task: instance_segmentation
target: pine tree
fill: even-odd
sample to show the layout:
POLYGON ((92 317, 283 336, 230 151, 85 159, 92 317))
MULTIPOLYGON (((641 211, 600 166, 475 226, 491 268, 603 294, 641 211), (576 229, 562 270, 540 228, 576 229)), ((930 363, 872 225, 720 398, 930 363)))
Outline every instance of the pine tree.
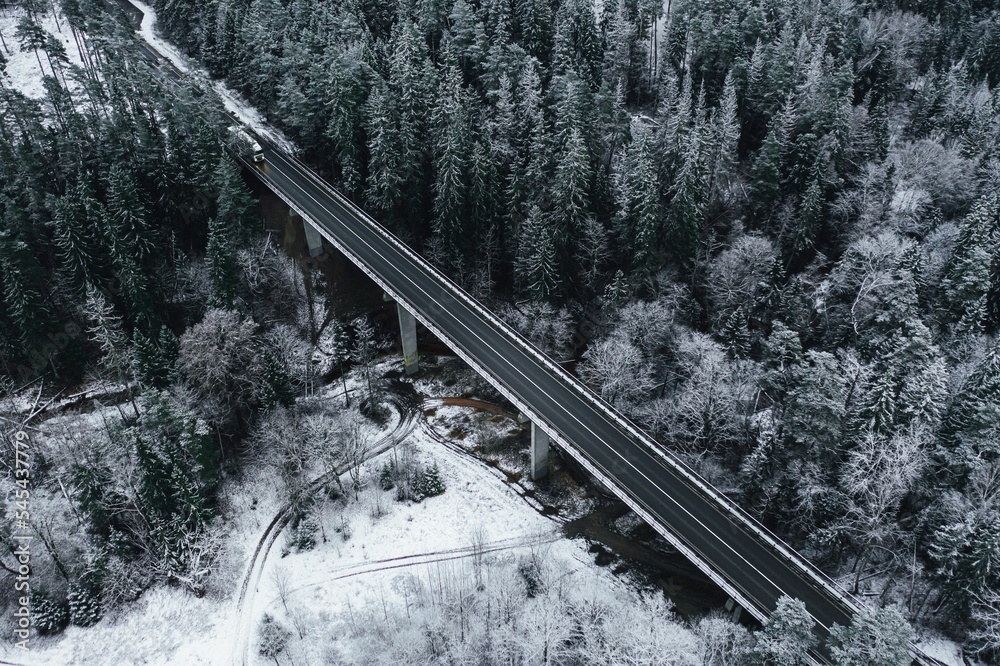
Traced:
POLYGON ((136 379, 143 388, 166 389, 173 380, 174 370, 177 354, 177 339, 168 328, 162 326, 159 332, 159 339, 153 340, 137 328, 133 334, 133 373, 136 379))
POLYGON ((419 492, 422 497, 433 497, 441 494, 445 492, 445 485, 441 477, 437 462, 428 467, 424 472, 422 476, 422 482, 420 486, 419 492))
POLYGON ((813 663, 809 653, 816 645, 817 641, 811 629, 815 623, 802 601, 784 596, 778 600, 776 610, 765 620, 762 630, 756 635, 757 641, 750 655, 752 663, 756 666, 806 666, 813 663))
POLYGON ((366 194, 367 200, 371 206, 385 214, 394 212, 402 203, 405 175, 401 169, 403 147, 399 143, 399 121, 395 106, 394 98, 383 84, 376 83, 369 96, 365 110, 369 155, 368 188, 366 194))
POLYGON ((82 292, 86 283, 96 281, 97 254, 92 242, 94 230, 89 221, 85 198, 80 196, 81 185, 72 197, 60 197, 53 200, 52 204, 55 241, 62 262, 70 277, 72 284, 82 292))
POLYGON ((973 372, 963 383, 945 414, 940 432, 944 450, 939 454, 943 457, 942 461, 961 482, 966 478, 971 468, 984 458, 992 458, 1000 454, 1000 449, 995 435, 997 426, 1000 422, 1000 347, 994 346, 988 350, 973 372))
POLYGON ((737 308, 726 320, 720 333, 727 352, 732 359, 746 358, 750 351, 751 337, 747 325, 746 315, 742 308, 737 308))
POLYGON ((653 159, 649 132, 645 127, 638 126, 633 129, 633 141, 627 147, 621 166, 617 169, 616 184, 616 199, 618 203, 618 210, 615 220, 615 234, 622 260, 630 264, 632 269, 641 274, 651 274, 658 267, 660 208, 655 165, 653 159))
POLYGON ((138 502, 151 531, 149 536, 161 547, 171 547, 186 534, 193 534, 209 519, 211 512, 209 500, 217 479, 215 466, 217 451, 204 421, 178 408, 163 394, 152 393, 145 396, 145 407, 140 426, 133 428, 128 434, 133 446, 139 475, 138 502))
POLYGON ((850 627, 835 626, 831 628, 829 641, 831 655, 838 666, 908 666, 911 662, 910 647, 913 631, 900 612, 893 608, 873 609, 865 607, 853 618, 850 627))
POLYGON ((438 137, 435 148, 435 188, 433 231, 448 268, 460 267, 465 245, 464 240, 468 231, 465 227, 465 217, 468 194, 467 172, 469 155, 472 145, 470 132, 467 96, 461 82, 461 75, 455 67, 449 67, 442 82, 434 117, 438 137))
POLYGON ((750 199, 750 206, 759 225, 765 227, 778 208, 782 198, 782 186, 784 182, 784 164, 796 118, 796 110, 790 96, 780 113, 773 117, 768 127, 767 135, 752 168, 750 199))
POLYGON ((592 169, 588 153, 581 134, 577 129, 572 129, 558 158, 550 189, 550 199, 553 204, 551 216, 551 227, 556 237, 557 246, 563 248, 563 271, 568 273, 573 265, 573 258, 577 251, 586 222, 590 215, 590 192, 592 185, 592 169))
POLYGON ((552 56, 552 71, 556 74, 571 70, 578 71, 590 88, 595 89, 599 86, 601 78, 601 44, 597 29, 597 23, 592 3, 575 0, 567 0, 560 4, 556 12, 552 56))
POLYGON ((123 245, 118 252, 127 252, 134 256, 137 263, 141 265, 147 257, 156 250, 156 237, 148 222, 149 211, 143 195, 134 177, 122 167, 115 166, 109 171, 106 210, 109 224, 114 226, 116 240, 123 245))
POLYGON ((124 237, 124 232, 105 209, 99 209, 98 213, 102 232, 101 237, 108 249, 116 278, 118 290, 126 306, 126 313, 131 321, 138 323, 148 323, 153 315, 153 310, 147 276, 134 249, 124 237))
POLYGON ((348 192, 355 192, 361 186, 362 168, 361 136, 363 99, 366 88, 362 47, 358 44, 347 55, 336 53, 329 57, 328 79, 324 87, 327 91, 329 120, 324 135, 331 142, 342 182, 348 192))
MULTIPOLYGON (((55 320, 50 308, 37 286, 41 284, 42 269, 25 242, 13 241, 4 233, 0 233, 0 282, 3 288, 3 299, 10 317, 15 326, 16 334, 24 352, 37 351, 44 342, 46 332, 52 328, 55 320)), ((36 371, 42 371, 48 359, 43 359, 40 363, 34 363, 36 371)))
POLYGON ((390 49, 389 84, 394 93, 399 122, 397 134, 399 178, 404 185, 404 200, 408 211, 406 219, 416 220, 425 208, 427 190, 426 165, 429 148, 434 143, 425 142, 430 122, 431 102, 438 87, 434 68, 429 57, 426 44, 413 23, 408 20, 401 20, 394 26, 390 49))
POLYGON ((722 95, 718 106, 713 114, 710 130, 710 145, 708 161, 710 172, 707 190, 712 199, 721 199, 725 197, 728 186, 737 177, 738 161, 738 147, 741 129, 736 90, 732 70, 726 74, 722 95))
POLYGON ((49 635, 61 632, 70 623, 70 612, 68 604, 64 602, 60 603, 52 599, 47 595, 41 592, 33 592, 31 596, 31 616, 33 625, 41 635, 49 635))
POLYGON ((492 273, 499 268, 492 265, 490 243, 501 231, 503 206, 500 175, 489 146, 481 140, 475 143, 472 151, 468 176, 469 185, 468 198, 469 222, 467 223, 476 240, 473 246, 477 255, 477 264, 486 268, 488 279, 492 280, 492 273))
POLYGON ((673 196, 669 205, 666 228, 666 235, 671 253, 682 263, 686 264, 693 260, 695 255, 704 217, 705 191, 705 175, 701 152, 701 140, 697 130, 692 130, 688 135, 682 163, 673 188, 673 196))
MULTIPOLYGON (((609 91, 620 88, 625 91, 627 96, 634 91, 630 75, 632 68, 632 59, 636 44, 635 26, 629 15, 628 4, 623 0, 619 0, 615 4, 612 12, 608 16, 605 28, 607 44, 604 54, 604 81, 609 91)), ((609 9, 605 5, 605 13, 609 9)))
POLYGON ((515 128, 519 131, 516 136, 515 146, 518 156, 507 183, 507 199, 510 205, 509 217, 514 226, 518 224, 528 215, 531 205, 538 205, 541 200, 542 186, 546 182, 549 170, 550 152, 542 102, 542 88, 537 61, 530 60, 525 64, 518 83, 514 119, 515 128))
POLYGON ((823 215, 824 194, 817 167, 814 171, 817 175, 812 179, 801 199, 797 217, 788 228, 783 228, 780 233, 780 243, 786 256, 791 259, 800 261, 812 251, 816 239, 819 234, 823 215))
POLYGON ((39 68, 43 77, 47 75, 41 61, 39 54, 39 50, 44 49, 46 42, 46 34, 43 28, 29 15, 25 15, 20 20, 17 25, 15 34, 22 52, 26 52, 31 49, 36 56, 39 68))
POLYGON ((70 620, 74 626, 87 627, 94 625, 101 619, 103 612, 100 600, 100 594, 89 585, 78 583, 74 583, 70 588, 67 598, 69 608, 70 620))
POLYGON ((991 288, 990 270, 992 262, 992 248, 996 248, 1000 234, 1000 194, 992 193, 981 198, 962 222, 954 251, 949 261, 946 274, 942 282, 943 310, 948 313, 947 321, 959 323, 959 330, 974 333, 980 330, 987 317, 988 294, 991 288))
POLYGON ((124 331, 122 319, 115 311, 113 306, 100 291, 88 284, 84 312, 90 323, 88 330, 89 337, 101 350, 101 364, 120 378, 126 377, 131 369, 131 354, 127 336, 124 331))
POLYGON ((515 268, 515 278, 522 293, 537 301, 552 300, 558 293, 562 283, 558 267, 556 243, 554 235, 536 206, 531 209, 520 230, 515 268))
POLYGON ((244 241, 249 238, 250 231, 253 227, 255 202, 231 160, 223 156, 217 163, 213 178, 217 193, 215 223, 237 242, 244 241))
POLYGON ((518 41, 528 54, 547 64, 552 45, 552 15, 551 4, 544 0, 515 0, 514 11, 518 41))
POLYGON ((449 46, 458 60, 462 71, 468 81, 479 71, 483 63, 488 47, 486 41, 484 24, 479 19, 474 8, 469 5, 465 0, 455 0, 448 17, 450 32, 452 38, 449 46))
POLYGON ((274 620, 270 614, 265 613, 260 623, 258 643, 257 649, 259 654, 265 658, 274 659, 277 665, 277 656, 286 649, 287 644, 291 637, 291 632, 283 626, 274 620))
POLYGON ((239 268, 236 260, 231 233, 231 226, 225 223, 223 219, 218 216, 209 221, 209 234, 206 252, 206 260, 212 291, 212 306, 226 308, 232 306, 236 297, 237 289, 239 282, 239 268))

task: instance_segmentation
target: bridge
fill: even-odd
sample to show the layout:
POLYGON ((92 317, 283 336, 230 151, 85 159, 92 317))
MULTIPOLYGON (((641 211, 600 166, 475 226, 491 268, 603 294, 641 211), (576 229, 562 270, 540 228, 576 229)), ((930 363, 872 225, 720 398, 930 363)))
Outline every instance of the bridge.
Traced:
MULTIPOLYGON (((546 473, 548 441, 555 442, 758 620, 765 620, 783 594, 803 601, 816 623, 815 633, 824 639, 834 624, 847 625, 860 609, 860 603, 693 471, 616 410, 376 222, 297 159, 271 146, 265 146, 265 164, 243 164, 303 219, 311 251, 318 255, 325 238, 398 302, 406 372, 417 370, 415 321, 420 321, 532 421, 531 472, 534 479, 546 473)), ((913 649, 915 663, 928 665, 940 663, 913 649)), ((824 650, 813 655, 817 663, 830 663, 824 650)))

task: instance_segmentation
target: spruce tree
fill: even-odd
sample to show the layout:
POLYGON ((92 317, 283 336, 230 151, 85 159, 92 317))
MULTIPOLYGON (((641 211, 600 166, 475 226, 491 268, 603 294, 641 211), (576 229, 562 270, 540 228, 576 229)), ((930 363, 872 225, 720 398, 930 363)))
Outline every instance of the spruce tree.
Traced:
POLYGON ((705 186, 705 173, 701 152, 701 139, 696 128, 689 133, 680 168, 673 189, 673 195, 668 208, 666 234, 670 250, 674 257, 683 264, 687 264, 694 259, 704 220, 705 186))
POLYGON ((239 268, 236 260, 232 237, 232 227, 225 223, 224 219, 218 216, 209 221, 209 234, 206 252, 206 259, 212 292, 212 306, 227 308, 233 305, 239 283, 239 268))
POLYGON ((817 640, 811 630, 815 623, 802 601, 784 596, 778 600, 776 608, 765 621, 762 630, 756 634, 757 642, 750 654, 752 665, 757 666, 806 666, 812 662, 809 652, 816 646, 817 640))
POLYGON ((467 96, 461 82, 461 76, 457 68, 450 66, 446 71, 439 94, 438 103, 434 111, 434 118, 437 135, 435 154, 434 218, 432 224, 435 239, 438 243, 446 267, 452 269, 460 268, 466 244, 464 240, 468 231, 465 227, 468 192, 467 174, 469 154, 472 148, 467 96))
POLYGON ((70 623, 70 611, 67 603, 54 600, 42 592, 33 592, 31 596, 31 616, 33 625, 41 635, 49 635, 61 632, 70 623))
POLYGON ((619 168, 615 186, 618 209, 614 224, 616 237, 622 262, 641 275, 653 273, 658 265, 659 240, 661 215, 655 165, 653 159, 650 134, 646 128, 638 126, 633 130, 633 142, 626 147, 623 161, 619 168))
POLYGON ((580 132, 574 128, 570 132, 566 142, 558 158, 550 189, 550 197, 553 207, 550 217, 552 230, 556 237, 556 241, 561 250, 563 273, 569 273, 574 267, 574 257, 577 253, 586 222, 590 215, 590 207, 592 180, 592 168, 587 150, 580 132))
POLYGON ((766 228, 782 200, 782 188, 784 181, 784 164, 796 118, 796 110, 790 96, 779 114, 775 115, 768 126, 767 136, 752 166, 752 186, 749 192, 750 204, 755 219, 761 228, 766 228))
POLYGON ((402 170, 403 148, 399 142, 399 122, 394 97, 384 84, 376 83, 372 90, 366 103, 365 114, 368 139, 369 161, 366 198, 370 206, 384 215, 391 215, 402 204, 405 179, 405 175, 402 170))
POLYGON ((996 437, 997 426, 1000 422, 1000 347, 994 346, 988 349, 971 374, 963 383, 945 414, 940 432, 943 447, 939 454, 941 461, 953 475, 952 481, 962 486, 971 468, 985 458, 990 459, 1000 455, 1000 446, 996 437))
POLYGON ((55 198, 52 202, 55 241, 61 261, 70 278, 72 285, 82 293, 86 282, 96 282, 96 252, 92 245, 92 236, 94 229, 89 226, 83 200, 77 196, 55 198))
POLYGON ((522 292, 532 299, 538 301, 550 300, 556 297, 562 285, 562 280, 559 272, 556 242, 552 231, 545 222, 538 208, 534 206, 523 224, 519 235, 517 257, 515 268, 515 278, 522 292))
POLYGON ((961 332, 977 333, 986 322, 988 313, 988 298, 991 288, 992 249, 996 247, 1000 236, 1000 194, 990 193, 978 200, 973 209, 963 220, 953 253, 948 263, 947 272, 942 282, 942 310, 948 313, 946 323, 957 323, 961 332))
POLYGON ((97 623, 101 618, 103 614, 99 591, 94 589, 91 585, 80 583, 74 583, 70 588, 67 598, 69 608, 70 620, 74 626, 88 627, 97 623))

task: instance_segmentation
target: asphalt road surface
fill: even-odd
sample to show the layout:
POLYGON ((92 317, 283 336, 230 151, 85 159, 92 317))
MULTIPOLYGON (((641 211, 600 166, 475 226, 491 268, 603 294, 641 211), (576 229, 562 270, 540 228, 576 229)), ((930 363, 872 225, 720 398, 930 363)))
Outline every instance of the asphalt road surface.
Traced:
POLYGON ((452 290, 433 271, 420 264, 377 231, 370 220, 339 199, 302 166, 280 153, 265 147, 265 165, 252 165, 264 183, 283 195, 351 250, 352 255, 438 327, 451 343, 469 355, 561 435, 636 502, 690 548, 701 560, 766 615, 771 612, 782 594, 801 599, 817 622, 816 633, 823 639, 834 624, 848 625, 855 610, 832 587, 818 581, 799 559, 782 552, 771 539, 754 532, 765 528, 725 507, 725 503, 707 493, 659 455, 570 385, 575 380, 550 368, 515 342, 511 335, 480 314, 452 290))

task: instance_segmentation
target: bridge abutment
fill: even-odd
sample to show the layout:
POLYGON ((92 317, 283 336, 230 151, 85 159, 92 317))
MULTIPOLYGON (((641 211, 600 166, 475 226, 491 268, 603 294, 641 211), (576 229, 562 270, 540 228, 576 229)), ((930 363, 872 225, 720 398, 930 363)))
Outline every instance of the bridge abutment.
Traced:
POLYGON ((549 435, 543 430, 537 426, 535 422, 532 422, 531 431, 530 466, 531 476, 532 480, 536 480, 546 475, 548 471, 549 443, 550 441, 549 435))
POLYGON ((397 307, 399 322, 405 371, 407 375, 414 375, 419 369, 419 359, 417 345, 416 320, 413 315, 397 302, 397 307))

